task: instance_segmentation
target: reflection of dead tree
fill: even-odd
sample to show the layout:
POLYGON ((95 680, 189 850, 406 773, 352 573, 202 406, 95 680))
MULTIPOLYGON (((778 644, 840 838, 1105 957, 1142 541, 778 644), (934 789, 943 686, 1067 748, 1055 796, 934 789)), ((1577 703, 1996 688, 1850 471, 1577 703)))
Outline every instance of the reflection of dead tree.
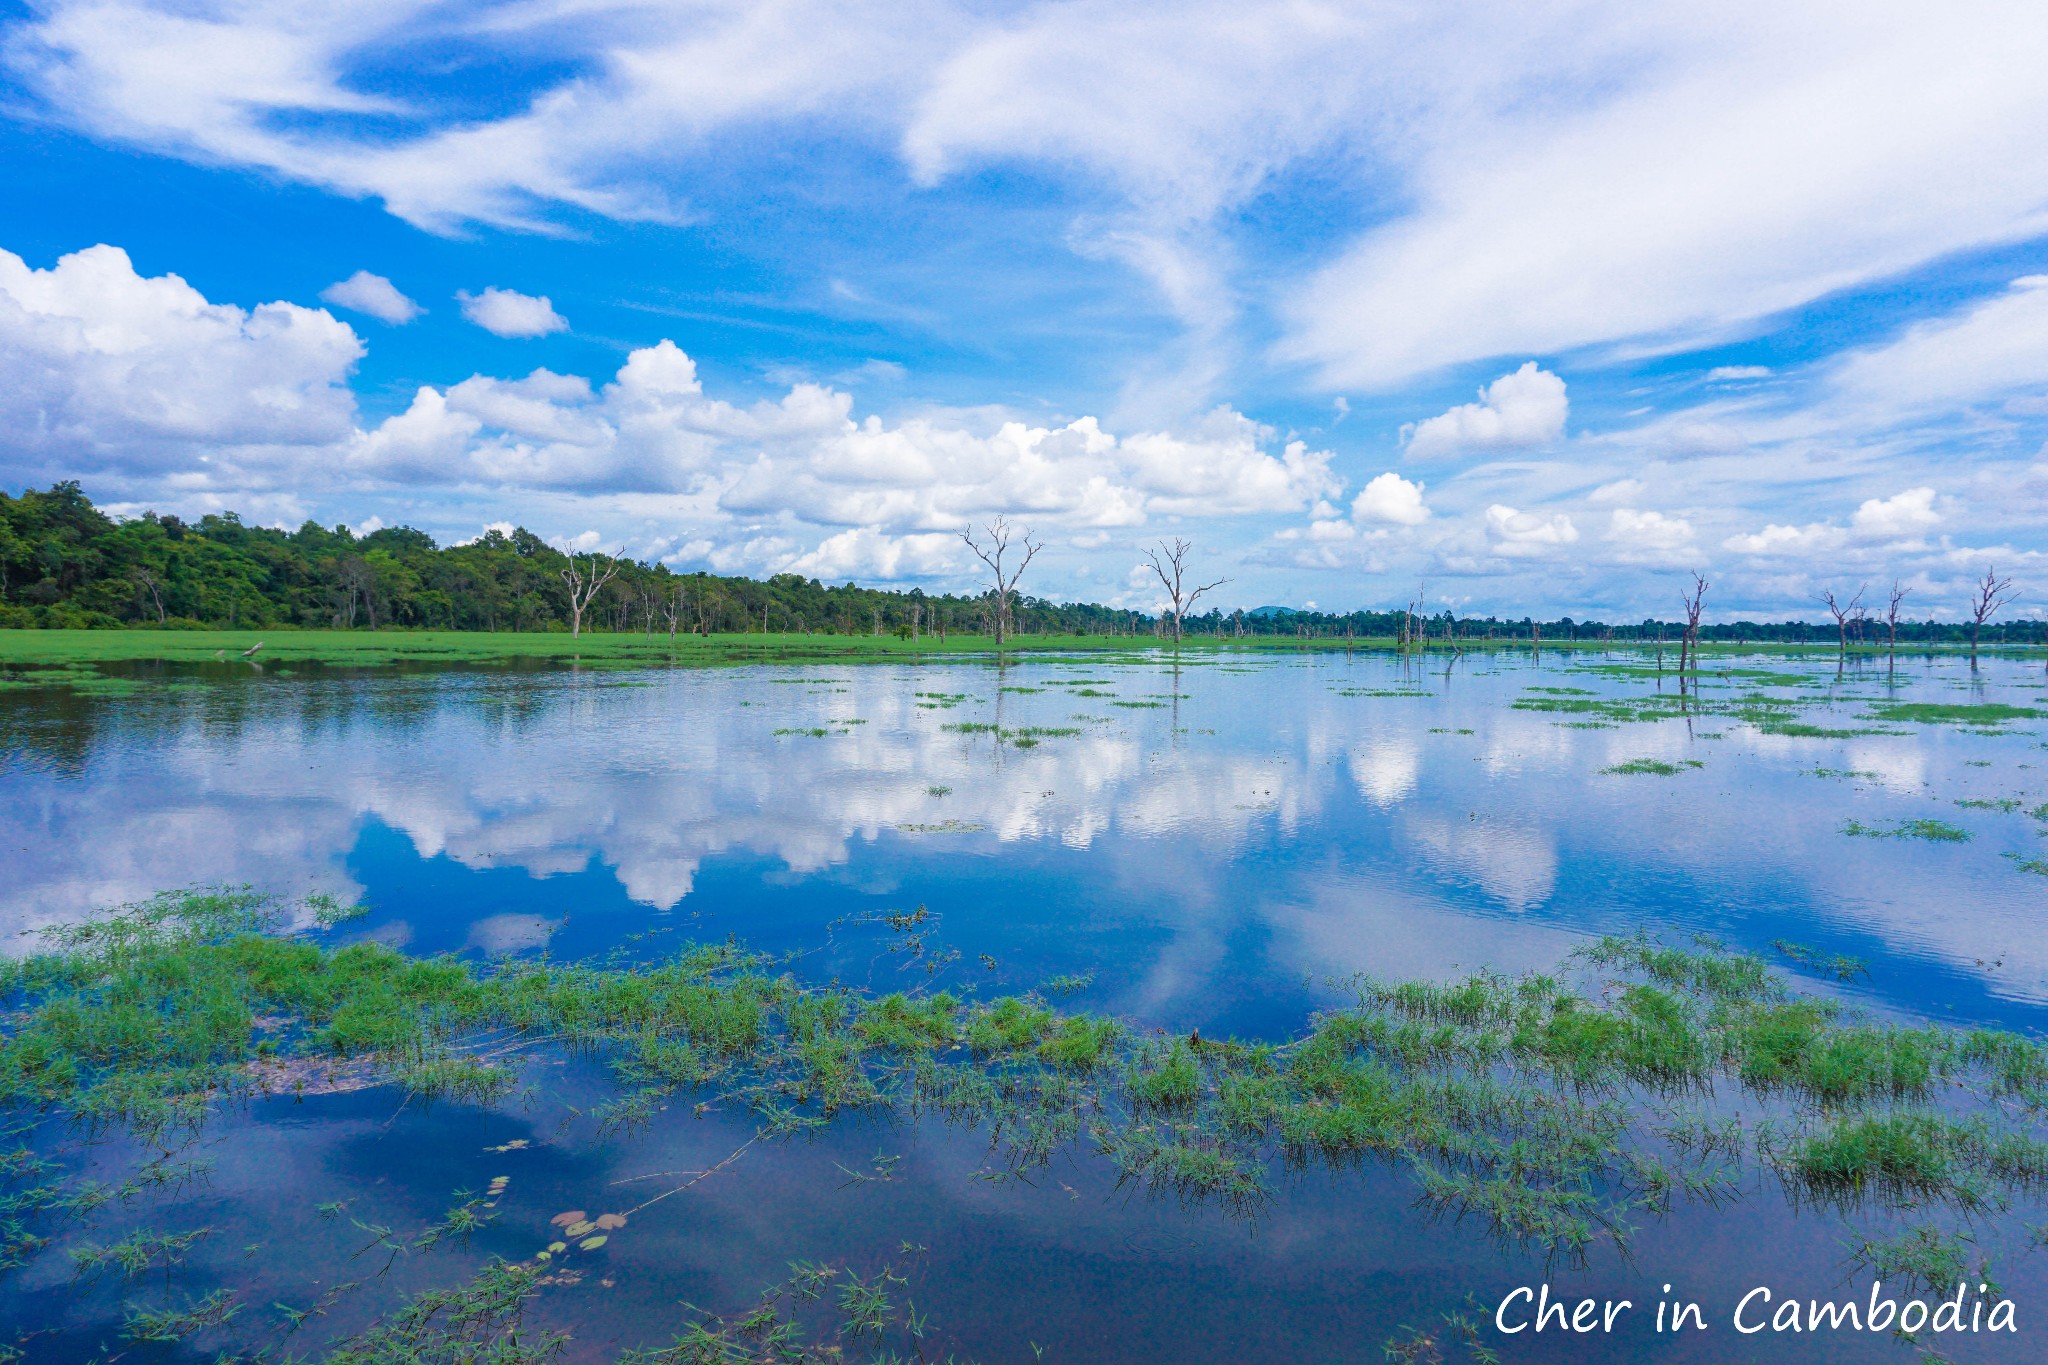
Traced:
POLYGON ((2010 602, 2014 596, 2012 579, 1996 577, 1994 566, 1987 566, 1983 579, 1975 585, 1970 634, 1971 666, 1976 667, 1978 647, 1982 626, 1998 611, 2010 602))
POLYGON ((1157 550, 1144 550, 1145 556, 1168 595, 1172 620, 1172 639, 1176 649, 1181 645, 1182 637, 1185 612, 1194 605, 1201 595, 1229 581, 1225 579, 1197 586, 1189 586, 1185 580, 1186 560, 1193 547, 1187 541, 1177 538, 1169 545, 1162 540, 1157 550))
POLYGON ((615 577, 620 567, 620 560, 602 555, 572 555, 560 573, 569 590, 572 638, 579 637, 584 615, 599 591, 615 577))
POLYGON ((1681 653, 1679 663, 1680 690, 1684 690, 1688 668, 1697 670, 1698 635, 1704 595, 1709 584, 1700 573, 1693 572, 1693 590, 1681 596, 1681 600, 1685 613, 1686 626, 1681 639, 1681 653))
POLYGON ((1827 608, 1836 621, 1838 629, 1838 661, 1845 660, 1848 628, 1851 621, 1860 621, 1863 595, 1868 584, 1862 584, 1847 602, 1839 601, 1833 589, 1824 589, 1819 595, 1819 599, 1827 608))
POLYGON ((1009 632, 1011 620, 1011 602, 1018 580, 1041 547, 1027 531, 1012 526, 1004 517, 999 516, 983 528, 988 542, 986 546, 976 540, 972 528, 961 530, 960 535, 970 549, 987 567, 992 577, 991 597, 992 601, 991 622, 995 644, 1000 648, 1009 632), (1013 538, 1021 555, 1012 569, 1005 570, 1005 558, 1010 554, 1013 538))

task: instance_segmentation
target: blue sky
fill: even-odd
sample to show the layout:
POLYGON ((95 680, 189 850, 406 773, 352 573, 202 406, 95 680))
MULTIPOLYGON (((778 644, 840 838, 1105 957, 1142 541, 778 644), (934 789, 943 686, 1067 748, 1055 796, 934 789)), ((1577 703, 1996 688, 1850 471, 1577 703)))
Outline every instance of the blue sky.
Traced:
POLYGON ((1045 540, 1036 590, 1149 606, 1137 552, 1164 535, 1191 538, 1237 604, 1381 605, 1415 596, 1470 612, 1671 613, 1681 576, 1707 572, 1716 614, 1813 612, 1818 589, 1908 583, 1920 609, 1953 616, 1971 577, 1995 563, 2040 614, 2048 471, 2048 14, 2038 4, 1216 4, 508 0, 504 3, 48 0, 0 8, 0 366, 0 486, 74 477, 114 507, 420 526, 447 540, 518 521, 558 541, 703 568, 962 587, 971 580, 957 530, 1006 514, 1045 540))

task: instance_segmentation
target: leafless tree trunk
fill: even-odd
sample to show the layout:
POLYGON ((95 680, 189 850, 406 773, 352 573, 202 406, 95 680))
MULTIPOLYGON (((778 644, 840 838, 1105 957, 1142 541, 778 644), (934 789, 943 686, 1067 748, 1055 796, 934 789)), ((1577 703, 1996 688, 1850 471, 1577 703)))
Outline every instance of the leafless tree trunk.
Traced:
POLYGON ((1836 621, 1838 629, 1838 664, 1846 658, 1846 646, 1849 622, 1853 619, 1860 619, 1862 600, 1867 584, 1862 584, 1854 596, 1846 602, 1840 602, 1832 589, 1824 589, 1818 598, 1827 608, 1836 621))
POLYGON ((661 610, 666 622, 669 645, 673 649, 680 621, 687 608, 686 585, 679 579, 671 587, 669 592, 661 601, 661 610))
POLYGON ((1182 642, 1185 612, 1206 592, 1230 580, 1225 579, 1192 587, 1186 581, 1187 559, 1193 547, 1184 540, 1176 538, 1170 545, 1162 541, 1157 550, 1146 549, 1143 553, 1168 595, 1172 617, 1172 638, 1176 650, 1182 642))
POLYGON ((993 601, 992 619, 994 642, 1000 649, 1008 633, 1011 613, 1010 603, 1018 581, 1041 547, 1026 530, 1011 525, 1004 517, 999 516, 983 528, 987 541, 986 546, 976 540, 972 528, 961 530, 960 535, 972 552, 987 566, 992 578, 991 594, 993 601), (1013 539, 1021 556, 1010 570, 1005 570, 1005 559, 1010 553, 1013 539))
POLYGON ((166 622, 166 615, 161 596, 161 582, 153 572, 145 569, 138 571, 135 576, 137 584, 148 593, 156 611, 161 625, 166 622))
POLYGON ((1694 571, 1692 592, 1682 595, 1681 600, 1686 616, 1686 627, 1681 640, 1681 654, 1679 664, 1679 680, 1681 692, 1685 689, 1688 666, 1697 670, 1696 656, 1699 625, 1702 612, 1704 594, 1709 585, 1701 574, 1694 571))
POLYGON ((1898 625, 1903 601, 1908 595, 1910 590, 1906 588, 1895 578, 1889 593, 1886 620, 1888 631, 1887 651, 1888 659, 1888 667, 1895 667, 1895 657, 1898 625))
POLYGON ((601 589, 615 577, 621 562, 608 556, 592 554, 588 556, 572 554, 560 575, 568 586, 573 639, 580 637, 583 616, 601 589))
POLYGON ((1994 614, 2010 602, 2015 595, 2011 578, 1997 578, 1994 566, 1987 566, 1983 579, 1976 584, 1972 606, 1971 639, 1971 659, 1973 670, 1976 666, 1981 628, 1994 614))

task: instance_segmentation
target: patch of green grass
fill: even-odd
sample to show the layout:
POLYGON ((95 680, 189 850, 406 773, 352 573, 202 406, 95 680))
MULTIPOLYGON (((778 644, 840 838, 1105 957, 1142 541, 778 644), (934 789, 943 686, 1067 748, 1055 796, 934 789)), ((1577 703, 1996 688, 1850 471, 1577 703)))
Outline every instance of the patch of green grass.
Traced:
MULTIPOLYGON (((1637 1214, 1691 1198, 1738 1197, 1735 1166, 1754 1151, 1803 1198, 1967 1213, 2043 1187, 2048 1151, 2036 1135, 2048 1086, 2048 1051, 2019 1034, 1873 1023, 1836 1002, 1797 995, 1759 959, 1702 939, 1680 947, 1642 937, 1598 939, 1547 973, 1354 983, 1354 998, 1284 1043, 1258 1044, 1168 1036, 1097 1014, 1063 1012, 1038 998, 804 985, 786 966, 730 943, 691 947, 647 964, 410 956, 375 942, 337 946, 279 931, 284 915, 243 892, 166 897, 44 938, 39 951, 0 964, 0 1108, 94 1140, 122 1130, 160 1142, 200 1132, 223 1107, 264 1090, 254 1064, 342 1059, 372 1072, 369 1080, 476 1107, 503 1104, 533 1046, 593 1059, 613 1093, 587 1114, 601 1135, 683 1113, 686 1093, 716 1112, 749 1115, 766 1138, 804 1133, 844 1115, 979 1125, 997 1156, 982 1178, 1002 1183, 1067 1153, 1109 1160, 1121 1178, 1187 1199, 1256 1204, 1274 1167, 1371 1161, 1414 1176, 1427 1206, 1569 1258, 1629 1237, 1637 1214), (1722 1085, 1741 1093, 1730 1137, 1684 1113, 1722 1085)), ((96 1193, 42 1169, 28 1149, 0 1164, 33 1174, 38 1202, 0 1211, 20 1258, 36 1255, 44 1227, 96 1193)), ((348 1349, 414 1349, 471 1307, 466 1288, 423 1317, 388 1319, 348 1349)), ((533 1268, 505 1267, 479 1303, 478 1325, 524 1301, 533 1268)), ((165 1240, 84 1252, 96 1267, 154 1266, 176 1251, 165 1240)), ((886 917, 897 932, 923 936, 937 927, 923 908, 886 917)), ((190 1304, 140 1323, 141 1331, 173 1331, 204 1307, 190 1304)), ((461 1204, 436 1237, 459 1237, 483 1216, 461 1204)), ((472 1342, 509 1342, 482 1325, 472 1342)))
POLYGON ((1673 776, 1689 769, 1697 769, 1705 766, 1699 760, 1683 760, 1676 763, 1647 758, 1641 758, 1598 770, 1604 775, 1648 775, 1673 776))
POLYGON ((1961 704, 1915 702, 1911 703, 1885 703, 1872 706, 1872 718, 1882 722, 1927 724, 1946 723, 1981 726, 2013 720, 2038 718, 2048 713, 2037 709, 1998 703, 1961 704))
POLYGON ((1925 818, 1901 821, 1889 828, 1869 825, 1853 818, 1844 823, 1842 832, 1851 836, 1878 838, 1906 838, 1945 843, 1960 843, 1969 841, 1972 837, 1969 831, 1937 819, 1925 818))

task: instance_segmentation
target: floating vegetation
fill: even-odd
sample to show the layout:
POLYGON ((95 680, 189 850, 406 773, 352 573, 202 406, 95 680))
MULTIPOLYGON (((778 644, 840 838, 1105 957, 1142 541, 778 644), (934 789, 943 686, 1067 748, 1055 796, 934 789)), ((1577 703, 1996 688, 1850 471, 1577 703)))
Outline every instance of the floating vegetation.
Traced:
POLYGON ((2014 852, 2007 852, 2003 856, 2012 861, 2017 870, 2037 875, 2048 876, 2048 859, 2028 858, 2014 852))
POLYGON ((1648 758, 1641 758, 1600 769, 1601 774, 1614 775, 1648 775, 1673 776, 1690 769, 1698 769, 1704 766, 1700 760, 1683 760, 1672 762, 1648 758))
POLYGON ((950 795, 954 789, 949 785, 928 785, 925 790, 927 795, 934 798, 940 798, 950 795))
POLYGON ((979 822, 951 819, 943 821, 928 823, 900 823, 894 826, 899 832, 925 834, 970 833, 984 831, 986 826, 979 822))
POLYGON ((1858 837, 1919 839, 1933 842, 1956 843, 1967 842, 1972 837, 1969 831, 1937 819, 1926 818, 1902 821, 1888 828, 1869 825, 1853 818, 1844 823, 1842 833, 1858 837))
POLYGON ((1792 961, 1828 973, 1842 982, 1868 975, 1867 965, 1863 959, 1847 956, 1826 954, 1810 946, 1775 938, 1771 943, 1772 949, 1792 961))
POLYGON ((2038 718, 2048 714, 2042 710, 1999 703, 1956 704, 1912 702, 1879 704, 1872 707, 1871 716, 1879 721, 1898 723, 1951 723, 1982 727, 2011 720, 2038 718))
POLYGON ((1991 810, 2009 813, 2020 810, 2025 803, 2019 798, 1969 798, 1956 800, 1954 804, 1961 808, 1991 810))
POLYGON ((1819 766, 1810 770, 1810 775, 1822 778, 1847 779, 1866 781, 1882 781, 1883 775, 1875 771, 1852 769, 1838 769, 1819 766))
POLYGON ((1428 690, 1412 689, 1377 689, 1347 687, 1333 689, 1336 695, 1344 697, 1377 697, 1382 698, 1427 697, 1436 695, 1428 690))
POLYGON ((785 727, 774 729, 773 734, 778 737, 789 736, 824 737, 849 734, 848 730, 817 726, 815 727, 785 727))
MULTIPOLYGON (((1633 1212, 1662 1213, 1679 1197, 1731 1197, 1746 1152, 1801 1198, 1966 1210, 2048 1183, 2048 1152, 2030 1118, 2048 1097, 2048 1051, 2014 1034, 1867 1023, 1831 1001, 1795 996, 1759 960, 1710 946, 1682 950, 1645 939, 1603 939, 1567 960, 1568 975, 1481 973, 1453 983, 1352 981, 1354 1004, 1320 1016, 1306 1034, 1280 1045, 1160 1035, 1102 1015, 1064 1014, 1030 996, 990 1000, 809 986, 736 945, 697 946, 645 967, 411 957, 374 942, 331 948, 274 932, 278 917, 253 897, 219 893, 168 897, 48 937, 46 950, 7 966, 3 987, 16 1003, 0 1045, 0 1105, 64 1113, 93 1133, 121 1127, 164 1145, 201 1131, 216 1105, 251 1091, 242 1068, 263 1041, 283 1055, 368 1062, 393 1085, 429 1068, 483 1063, 480 1038, 540 1038, 602 1059, 620 1090, 604 1122, 651 1122, 665 1096, 710 1092, 718 1108, 753 1112, 765 1137, 802 1132, 854 1110, 985 1126, 1016 1173, 1083 1139, 1132 1183, 1189 1199, 1256 1204, 1275 1165, 1377 1161, 1413 1173, 1428 1205, 1480 1220, 1501 1237, 1571 1255, 1630 1236, 1633 1212), (1686 1109, 1724 1084, 1755 1098, 1751 1129, 1701 1144, 1686 1109)), ((60 1178, 8 1212, 22 1226, 60 1215, 78 1193, 60 1178)), ((587 1252, 622 1224, 570 1211, 554 1240, 587 1252)), ((111 1267, 177 1253, 171 1240, 92 1254, 111 1267)), ((450 1213, 445 1235, 459 1235, 482 1216, 473 1203, 450 1213)), ((916 938, 928 910, 888 918, 916 938)), ((490 1070, 516 1074, 517 1057, 501 1048, 490 1070)), ((177 1310, 193 1320, 226 1310, 202 1303, 177 1310)), ((489 1104, 503 1088, 450 1099, 489 1104)))
POLYGON ((1113 706, 1132 709, 1164 709, 1169 703, 1153 700, 1113 700, 1109 704, 1113 706))
POLYGON ((1843 739, 1891 733, 1897 733, 1873 728, 1851 728, 1822 726, 1804 722, 1773 718, 1754 721, 1755 727, 1761 733, 1786 737, 1817 739, 1843 739))

